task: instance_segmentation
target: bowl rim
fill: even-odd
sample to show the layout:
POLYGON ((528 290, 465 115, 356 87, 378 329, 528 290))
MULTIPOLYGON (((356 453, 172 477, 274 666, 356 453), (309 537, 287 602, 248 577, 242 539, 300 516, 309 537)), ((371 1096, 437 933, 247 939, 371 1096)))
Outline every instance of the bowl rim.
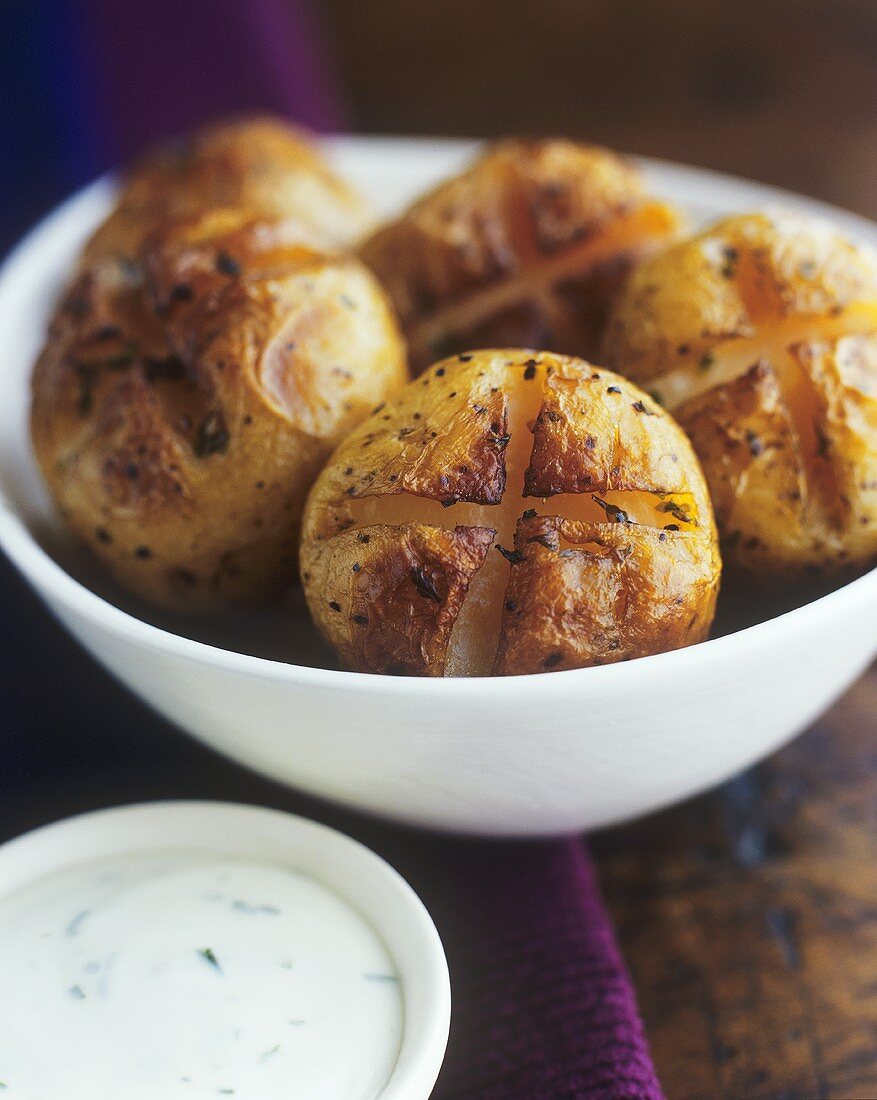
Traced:
POLYGON ((367 921, 384 943, 399 972, 403 1001, 403 1020, 398 1056, 380 1100, 427 1100, 439 1074, 447 1046, 451 1009, 450 979, 443 946, 429 912, 406 880, 385 860, 363 844, 333 828, 286 811, 243 803, 207 800, 170 800, 120 805, 86 812, 37 827, 0 845, 0 897, 49 875, 113 856, 174 849, 294 864, 332 891, 367 921))
MULTIPOLYGON (((680 649, 611 664, 552 672, 535 672, 512 677, 400 677, 295 664, 238 652, 171 632, 119 608, 68 574, 36 540, 0 487, 0 547, 46 602, 67 608, 96 627, 166 654, 240 675, 250 674, 309 687, 406 697, 435 692, 475 698, 530 694, 535 679, 543 691, 547 681, 556 686, 551 690, 584 689, 588 682, 611 688, 615 678, 688 676, 703 663, 723 662, 756 643, 768 647, 808 616, 820 616, 824 623, 869 599, 877 605, 877 567, 832 591, 759 623, 680 649)), ((703 190, 725 189, 740 192, 762 206, 775 201, 829 218, 877 244, 877 225, 861 216, 805 196, 724 173, 652 158, 632 157, 648 173, 674 177, 703 190)), ((110 172, 77 191, 42 218, 6 256, 0 268, 0 305, 41 243, 80 208, 105 200, 114 182, 110 172)), ((438 148, 449 154, 472 152, 478 141, 418 137, 338 135, 326 140, 330 152, 358 155, 377 150, 397 151, 414 146, 438 148)))

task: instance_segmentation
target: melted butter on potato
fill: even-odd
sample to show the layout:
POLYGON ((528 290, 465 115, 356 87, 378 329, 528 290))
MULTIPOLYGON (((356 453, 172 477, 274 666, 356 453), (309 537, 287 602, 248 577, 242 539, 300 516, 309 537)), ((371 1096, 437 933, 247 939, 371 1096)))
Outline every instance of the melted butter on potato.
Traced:
POLYGON ((727 561, 757 577, 793 582, 810 575, 860 569, 877 559, 877 260, 868 250, 855 247, 825 223, 789 214, 733 216, 648 261, 632 276, 609 321, 604 344, 604 359, 615 369, 647 387, 673 413, 691 437, 708 479, 727 561))
POLYGON ((681 431, 646 395, 618 377, 581 361, 544 353, 499 350, 466 354, 441 362, 372 414, 338 449, 312 491, 306 510, 300 572, 315 620, 351 667, 366 671, 443 675, 476 675, 538 671, 618 660, 702 640, 713 617, 719 570, 711 509, 699 468, 681 431), (607 620, 604 593, 599 614, 582 618, 583 578, 595 574, 610 588, 614 611, 607 620))

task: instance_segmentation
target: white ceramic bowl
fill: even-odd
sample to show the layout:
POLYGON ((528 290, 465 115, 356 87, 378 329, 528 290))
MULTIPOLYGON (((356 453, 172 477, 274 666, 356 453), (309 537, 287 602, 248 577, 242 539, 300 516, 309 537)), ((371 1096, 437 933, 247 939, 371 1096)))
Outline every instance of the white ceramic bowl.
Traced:
POLYGON ((380 1100, 428 1100, 438 1075, 447 1045, 451 1007, 448 969, 439 936, 426 909, 408 884, 384 861, 367 848, 333 829, 280 811, 232 803, 181 801, 124 806, 85 814, 42 827, 0 846, 0 895, 10 893, 49 874, 106 857, 176 850, 242 858, 290 866, 322 882, 367 919, 385 945, 399 973, 404 1009, 402 1038, 398 1059, 380 1100))
MULTIPOLYGON (((311 666, 327 659, 305 618, 277 612, 270 620, 227 623, 219 634, 157 617, 106 590, 110 600, 73 577, 90 575, 65 542, 34 466, 27 438, 28 377, 57 288, 81 240, 107 209, 112 185, 101 181, 64 204, 23 242, 0 274, 0 334, 5 362, 0 377, 0 544, 61 620, 102 663, 165 716, 230 757, 296 787, 407 822, 468 832, 535 835, 604 825, 649 811, 709 787, 757 760, 806 727, 864 670, 877 652, 877 570, 807 605, 758 623, 764 609, 749 616, 754 625, 681 651, 603 667, 507 679, 443 680, 389 678, 311 666), (283 652, 301 664, 264 659, 278 639, 283 652), (239 652, 203 641, 233 638, 239 652)), ((466 159, 473 147, 463 143, 361 138, 331 144, 340 169, 389 212, 466 159)), ((877 244, 877 226, 852 215, 758 185, 690 168, 644 162, 653 189, 686 207, 695 223, 730 212, 781 204, 829 216, 854 238, 877 244)))

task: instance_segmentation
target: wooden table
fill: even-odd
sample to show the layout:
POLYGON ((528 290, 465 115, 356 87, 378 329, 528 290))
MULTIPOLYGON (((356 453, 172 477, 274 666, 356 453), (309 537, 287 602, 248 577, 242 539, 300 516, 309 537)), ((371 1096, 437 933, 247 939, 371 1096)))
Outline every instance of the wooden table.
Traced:
POLYGON ((635 983, 659 1075, 671 1100, 726 1098, 754 1100, 791 1100, 820 1097, 877 1097, 877 669, 873 669, 814 728, 765 763, 710 794, 626 827, 608 831, 594 840, 602 882, 635 983))
POLYGON ((488 136, 516 133, 571 135, 624 150, 713 168, 786 187, 877 217, 877 5, 871 0, 738 0, 728 3, 682 0, 446 0, 436 3, 391 0, 321 0, 324 17, 337 56, 335 70, 355 129, 370 132, 488 136))

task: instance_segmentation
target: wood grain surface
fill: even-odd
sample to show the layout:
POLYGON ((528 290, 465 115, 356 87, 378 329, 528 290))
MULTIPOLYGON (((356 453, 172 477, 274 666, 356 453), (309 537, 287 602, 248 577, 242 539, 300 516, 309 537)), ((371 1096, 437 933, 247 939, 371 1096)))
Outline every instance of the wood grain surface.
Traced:
POLYGON ((670 1098, 748 1098, 752 1100, 877 1097, 877 670, 872 670, 811 730, 767 762, 708 795, 625 828, 608 831, 593 841, 605 891, 638 992, 659 1074, 670 1098))

